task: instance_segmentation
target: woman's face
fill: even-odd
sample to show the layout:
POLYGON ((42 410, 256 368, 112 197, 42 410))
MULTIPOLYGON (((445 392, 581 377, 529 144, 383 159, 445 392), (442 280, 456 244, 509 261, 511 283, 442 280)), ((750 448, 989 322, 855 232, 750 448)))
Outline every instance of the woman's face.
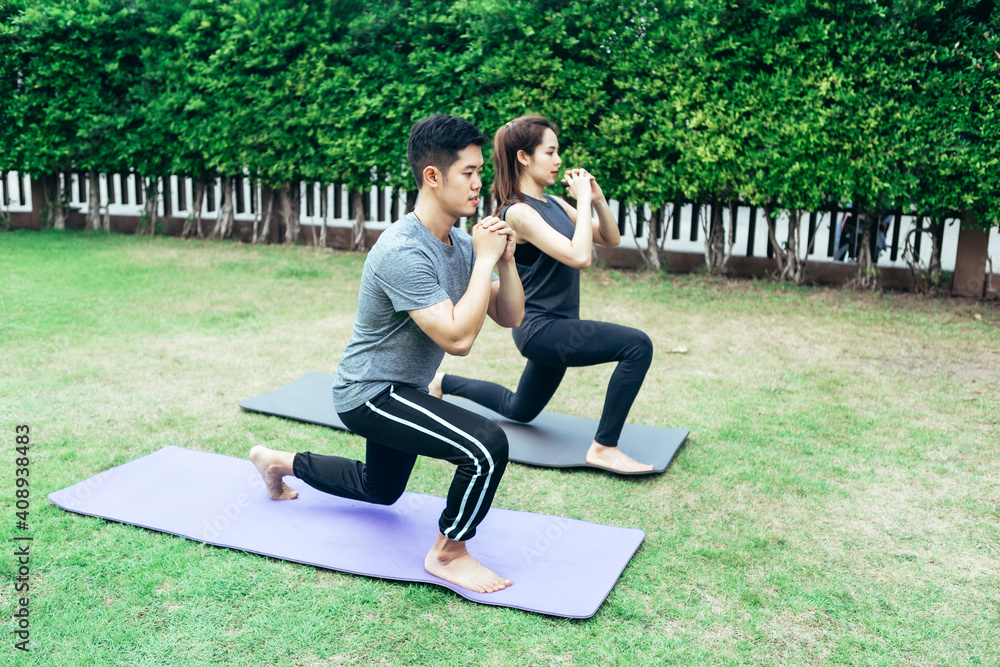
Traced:
POLYGON ((550 186, 555 184, 561 162, 558 152, 558 140, 554 132, 550 129, 546 128, 541 142, 535 149, 528 162, 527 172, 539 185, 550 186))

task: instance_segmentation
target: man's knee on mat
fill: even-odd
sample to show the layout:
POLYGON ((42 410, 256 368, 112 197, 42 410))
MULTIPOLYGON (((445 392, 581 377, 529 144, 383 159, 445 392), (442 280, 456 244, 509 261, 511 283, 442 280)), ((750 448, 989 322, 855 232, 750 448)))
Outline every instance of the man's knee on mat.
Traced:
POLYGON ((371 492, 368 497, 368 501, 373 504, 380 505, 392 505, 397 502, 404 492, 404 488, 397 489, 382 489, 371 492))

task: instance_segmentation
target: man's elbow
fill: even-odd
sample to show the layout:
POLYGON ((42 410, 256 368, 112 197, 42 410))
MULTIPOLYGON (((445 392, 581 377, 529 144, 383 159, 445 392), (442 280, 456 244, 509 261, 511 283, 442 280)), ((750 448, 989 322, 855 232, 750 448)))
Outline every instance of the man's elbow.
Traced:
POLYGON ((474 337, 464 336, 460 338, 451 340, 444 346, 442 346, 445 352, 453 356, 464 357, 470 355, 473 345, 474 337))
POLYGON ((589 253, 584 256, 576 257, 571 265, 572 269, 573 268, 580 270, 589 268, 592 262, 592 253, 589 253))

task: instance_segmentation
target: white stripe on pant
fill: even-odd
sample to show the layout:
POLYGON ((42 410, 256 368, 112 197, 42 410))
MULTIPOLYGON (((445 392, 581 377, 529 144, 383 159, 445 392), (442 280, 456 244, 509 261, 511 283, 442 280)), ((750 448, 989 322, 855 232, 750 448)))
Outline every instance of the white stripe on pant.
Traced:
POLYGON ((340 457, 303 453, 295 455, 294 475, 316 488, 335 495, 381 504, 392 504, 402 494, 417 454, 446 460, 458 466, 439 525, 440 532, 451 539, 460 540, 471 538, 489 508, 507 463, 507 442, 505 434, 496 423, 406 385, 389 388, 359 407, 339 415, 351 431, 367 437, 367 459, 364 464, 340 457))

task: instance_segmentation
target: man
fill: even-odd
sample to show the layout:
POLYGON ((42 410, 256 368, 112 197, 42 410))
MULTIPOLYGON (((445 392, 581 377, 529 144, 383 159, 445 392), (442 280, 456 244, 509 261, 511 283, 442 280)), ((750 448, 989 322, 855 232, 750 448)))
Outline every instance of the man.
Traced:
POLYGON ((513 260, 515 236, 506 223, 494 217, 483 218, 470 236, 454 226, 458 219, 477 212, 483 162, 481 147, 486 138, 471 123, 451 116, 436 115, 415 123, 410 134, 407 157, 419 190, 415 208, 382 234, 365 261, 359 292, 357 317, 350 341, 342 356, 333 390, 334 405, 346 427, 367 438, 367 459, 365 463, 334 456, 276 451, 258 446, 249 455, 264 479, 272 500, 294 499, 298 494, 281 479, 292 474, 318 489, 334 495, 385 505, 394 503, 403 492, 417 455, 444 459, 458 466, 438 525, 439 533, 424 561, 427 572, 476 592, 495 592, 512 584, 470 556, 465 546, 490 507, 507 462, 507 437, 493 422, 427 394, 427 387, 445 353, 467 356, 487 314, 503 327, 518 327, 524 313, 524 294, 513 260))

